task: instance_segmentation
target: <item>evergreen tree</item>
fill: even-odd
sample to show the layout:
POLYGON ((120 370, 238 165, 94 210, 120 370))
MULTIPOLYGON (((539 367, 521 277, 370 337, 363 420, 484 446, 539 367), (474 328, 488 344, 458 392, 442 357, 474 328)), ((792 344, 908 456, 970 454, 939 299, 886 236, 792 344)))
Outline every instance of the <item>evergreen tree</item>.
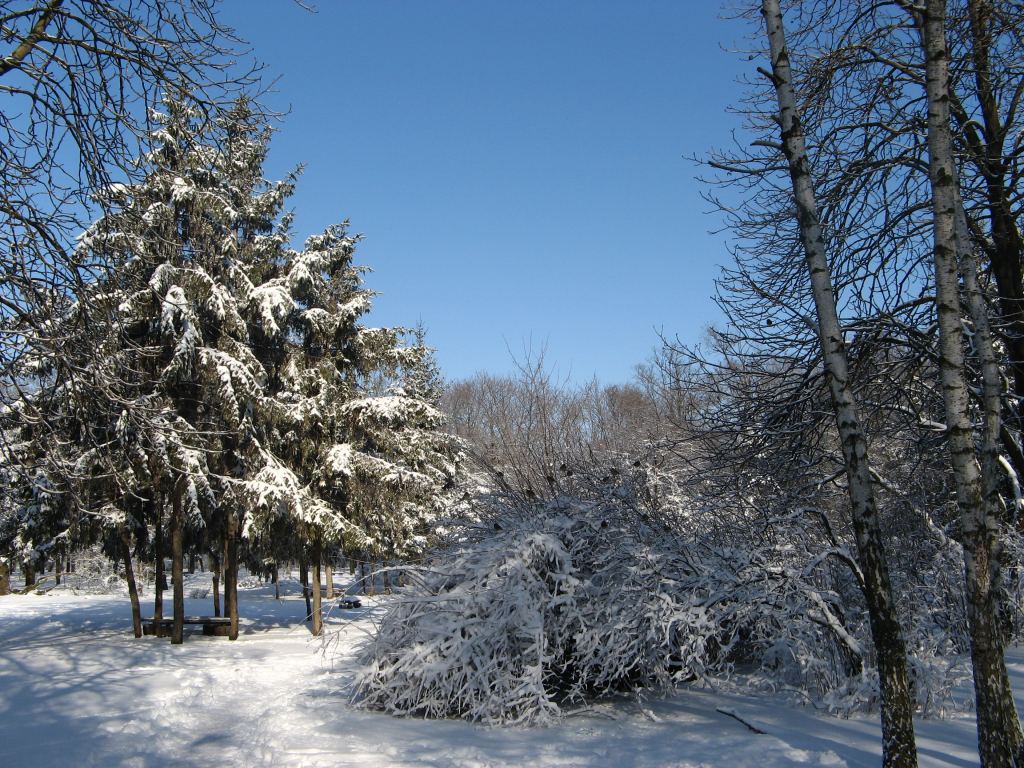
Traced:
POLYGON ((244 101, 219 124, 204 123, 181 102, 168 101, 146 161, 149 170, 141 183, 109 190, 112 211, 98 221, 81 237, 80 248, 98 254, 116 267, 110 279, 95 285, 94 300, 106 309, 113 332, 88 347, 94 388, 83 399, 93 413, 87 421, 89 442, 102 450, 121 497, 140 496, 146 487, 155 490, 147 517, 158 530, 163 524, 164 499, 169 500, 175 589, 173 641, 180 643, 183 617, 182 550, 185 526, 225 531, 230 541, 236 492, 233 478, 246 474, 238 448, 253 434, 252 420, 262 398, 263 370, 249 349, 248 328, 239 303, 251 290, 249 255, 239 242, 256 239, 261 215, 284 197, 285 187, 263 189, 257 173, 263 157, 251 149, 261 144, 244 138, 253 132, 244 101))
POLYGON ((312 615, 314 634, 320 631, 319 569, 324 553, 337 546, 379 558, 405 554, 422 541, 422 529, 440 505, 443 491, 454 487, 459 465, 459 447, 453 438, 441 432, 442 416, 435 406, 440 394, 440 377, 421 333, 415 346, 403 346, 401 330, 364 327, 359 321, 371 309, 373 293, 362 286, 364 270, 352 264, 358 238, 349 236, 344 223, 308 240, 302 252, 288 252, 283 263, 253 293, 254 345, 267 373, 273 418, 265 443, 267 463, 248 485, 254 511, 249 532, 256 538, 271 539, 283 516, 293 521, 299 547, 313 567, 312 615))
MULTIPOLYGON (((183 618, 182 564, 185 541, 204 542, 224 565, 226 613, 232 618, 231 637, 237 637, 237 567, 240 541, 246 542, 251 556, 275 560, 296 554, 314 566, 314 631, 319 633, 319 567, 324 551, 340 546, 391 556, 407 551, 458 470, 458 445, 440 431, 440 377, 420 330, 415 345, 405 346, 401 329, 365 327, 360 321, 371 308, 373 294, 363 286, 363 269, 352 264, 356 241, 341 224, 307 240, 301 252, 288 248, 291 216, 283 213, 295 176, 273 185, 262 177, 270 131, 244 100, 217 122, 205 121, 182 101, 168 100, 144 163, 147 170, 140 184, 114 186, 104 191, 107 213, 79 237, 80 256, 114 265, 108 276, 90 286, 85 301, 66 310, 62 332, 77 339, 77 359, 62 364, 77 375, 62 378, 61 363, 45 365, 44 383, 24 403, 61 423, 60 438, 77 449, 49 476, 66 478, 72 492, 61 497, 88 506, 100 536, 105 530, 114 556, 130 565, 132 542, 153 542, 159 572, 163 561, 163 527, 169 527, 174 575, 173 642, 181 642, 183 618)), ((40 480, 36 496, 48 503, 62 488, 40 480)), ((28 450, 55 459, 45 447, 28 450)), ((154 611, 163 614, 160 589, 154 611)))
POLYGON ((345 407, 350 437, 364 454, 384 464, 373 464, 354 475, 352 485, 354 507, 365 529, 370 532, 368 555, 381 558, 406 557, 419 554, 427 543, 432 525, 442 510, 454 502, 464 457, 462 442, 443 430, 445 419, 439 407, 443 391, 443 383, 432 349, 425 344, 425 330, 420 326, 413 331, 413 344, 398 350, 399 369, 391 387, 382 394, 355 399, 345 407))

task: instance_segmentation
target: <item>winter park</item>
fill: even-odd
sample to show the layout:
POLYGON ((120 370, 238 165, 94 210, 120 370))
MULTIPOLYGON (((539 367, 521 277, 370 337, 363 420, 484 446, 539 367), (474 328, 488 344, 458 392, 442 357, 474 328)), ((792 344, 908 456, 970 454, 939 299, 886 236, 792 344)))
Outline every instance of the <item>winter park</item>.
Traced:
POLYGON ((1015 0, 429 0, 7 0, 0 11, 0 766, 508 766, 1024 768, 1024 128, 1024 6, 1015 0))

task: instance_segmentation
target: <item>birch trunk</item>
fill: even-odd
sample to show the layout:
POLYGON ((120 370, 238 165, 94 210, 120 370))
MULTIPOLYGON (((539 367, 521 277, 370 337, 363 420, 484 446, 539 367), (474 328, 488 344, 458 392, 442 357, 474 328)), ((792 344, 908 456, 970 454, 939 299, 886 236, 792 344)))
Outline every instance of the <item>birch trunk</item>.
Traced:
POLYGON ((334 597, 333 570, 331 562, 328 560, 324 565, 326 593, 326 598, 331 601, 334 597))
MULTIPOLYGON (((992 501, 994 468, 980 466, 976 452, 965 366, 959 290, 958 240, 957 235, 958 194, 950 123, 948 57, 945 30, 945 0, 928 0, 920 28, 925 57, 928 124, 929 174, 933 193, 934 247, 941 381, 945 404, 951 458, 960 512, 964 552, 967 607, 975 688, 979 751, 982 767, 1024 766, 1024 739, 1009 683, 998 622, 997 599, 993 577, 999 570, 994 556, 998 530, 992 501)), ((990 452, 991 407, 987 408, 983 449, 990 452)), ((974 303, 971 277, 965 271, 968 304, 974 303)), ((986 381, 986 402, 990 395, 986 381)))
MULTIPOLYGON (((970 239, 965 212, 956 181, 954 187, 956 215, 955 247, 964 289, 964 298, 973 327, 973 343, 982 375, 983 428, 981 445, 982 491, 986 514, 993 520, 998 519, 999 497, 999 460, 1002 425, 1002 383, 999 361, 994 342, 984 295, 978 276, 978 266, 970 239)), ((993 558, 994 567, 998 567, 998 558, 993 558)))
MULTIPOLYGON (((998 23, 991 0, 969 0, 968 6, 976 100, 980 110, 983 141, 976 144, 975 155, 985 183, 992 244, 989 254, 992 274, 995 278, 1002 323, 1007 327, 1002 340, 1008 351, 1008 365, 1011 372, 1018 401, 1024 397, 1024 275, 1021 270, 1024 245, 1014 212, 1012 184, 1007 177, 1012 164, 1006 161, 1006 142, 1009 132, 1000 115, 1000 106, 993 78, 991 55, 993 25, 998 23)), ((1019 474, 1024 473, 1024 465, 1015 442, 1004 441, 1019 474)), ((1015 431, 1019 432, 1023 427, 1019 404, 1009 407, 1010 420, 1015 431)))
POLYGON ((770 48, 773 82, 777 96, 783 148, 789 167, 800 232, 817 315, 819 340, 844 457, 852 519, 873 639, 877 654, 882 704, 883 766, 904 768, 918 765, 912 715, 913 709, 907 673, 906 649, 894 604, 870 472, 866 439, 857 413, 856 400, 849 380, 847 355, 822 234, 806 148, 796 102, 779 0, 763 0, 762 5, 770 48))

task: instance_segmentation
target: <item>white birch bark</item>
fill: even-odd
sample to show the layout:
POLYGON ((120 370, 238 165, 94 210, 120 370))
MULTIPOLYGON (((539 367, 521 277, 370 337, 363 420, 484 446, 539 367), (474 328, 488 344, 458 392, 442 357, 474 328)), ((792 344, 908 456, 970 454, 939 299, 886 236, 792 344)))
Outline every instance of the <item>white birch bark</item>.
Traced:
POLYGON ((981 449, 982 491, 986 521, 995 528, 997 518, 999 475, 1000 433, 1002 425, 1002 384, 998 356, 994 345, 985 298, 978 277, 978 266, 970 239, 966 218, 957 182, 954 182, 955 216, 955 245, 959 271, 962 277, 964 299, 973 327, 973 345, 981 369, 983 414, 981 449))
MULTIPOLYGON (((996 613, 997 598, 993 588, 994 550, 998 531, 993 513, 992 496, 994 492, 993 417, 998 436, 998 411, 993 415, 991 370, 985 371, 985 426, 982 442, 987 464, 984 474, 976 452, 966 373, 958 274, 958 258, 968 251, 957 234, 959 200, 950 126, 948 56, 945 32, 945 0, 928 0, 921 22, 921 35, 925 58, 928 125, 929 172, 933 195, 934 247, 941 380, 947 420, 951 458, 960 510, 964 552, 967 605, 975 686, 979 751, 982 767, 1024 766, 1024 739, 1010 689, 996 613)), ((980 301, 973 258, 963 268, 967 300, 978 332, 978 317, 986 310, 980 301)), ((987 316, 982 323, 987 331, 987 316)), ((982 356, 983 372, 987 361, 982 356)))
POLYGON ((873 488, 866 438, 858 416, 855 397, 849 379, 847 355, 822 234, 808 158, 793 85, 779 0, 762 0, 762 7, 770 48, 773 82, 777 96, 783 148, 788 161, 801 238, 816 310, 819 340, 843 451, 853 524, 861 569, 863 573, 872 635, 877 652, 882 701, 883 761, 884 766, 917 766, 917 759, 904 639, 895 612, 873 488))

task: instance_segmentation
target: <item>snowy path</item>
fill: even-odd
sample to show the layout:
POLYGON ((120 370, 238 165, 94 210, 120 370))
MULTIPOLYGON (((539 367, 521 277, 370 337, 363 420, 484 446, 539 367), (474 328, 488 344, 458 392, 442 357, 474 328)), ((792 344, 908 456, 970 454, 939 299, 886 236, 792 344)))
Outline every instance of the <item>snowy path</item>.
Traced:
MULTIPOLYGON (((298 621, 304 607, 295 594, 277 602, 261 588, 239 592, 244 631, 237 642, 191 634, 182 647, 151 638, 130 638, 130 612, 125 598, 56 594, 0 597, 0 765, 11 768, 57 766, 527 766, 543 768, 550 766, 711 766, 771 768, 775 766, 872 766, 880 764, 877 719, 836 720, 782 705, 770 699, 721 695, 704 690, 688 690, 662 701, 603 703, 552 728, 483 728, 460 722, 405 720, 351 709, 342 690, 352 671, 351 647, 369 622, 330 617, 328 627, 340 633, 327 653, 298 621), (768 734, 756 735, 739 722, 716 711, 720 708, 734 711, 768 734)), ((919 743, 922 766, 977 766, 973 719, 919 722, 919 743)), ((1012 669, 1016 690, 1024 690, 1024 655, 1017 651, 1012 669)), ((188 601, 186 613, 209 613, 205 602, 188 601)))

